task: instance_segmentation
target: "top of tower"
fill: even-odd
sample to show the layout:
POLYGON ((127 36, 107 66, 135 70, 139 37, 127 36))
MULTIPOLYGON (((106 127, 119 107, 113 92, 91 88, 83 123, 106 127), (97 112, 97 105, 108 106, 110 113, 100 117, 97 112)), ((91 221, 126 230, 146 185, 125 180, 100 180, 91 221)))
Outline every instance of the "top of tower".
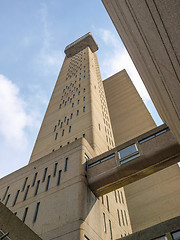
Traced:
POLYGON ((64 51, 67 57, 70 57, 74 55, 80 51, 88 46, 89 48, 90 46, 91 51, 94 52, 98 50, 98 46, 93 37, 91 33, 90 32, 86 34, 72 43, 68 45, 65 49, 65 51, 64 51))

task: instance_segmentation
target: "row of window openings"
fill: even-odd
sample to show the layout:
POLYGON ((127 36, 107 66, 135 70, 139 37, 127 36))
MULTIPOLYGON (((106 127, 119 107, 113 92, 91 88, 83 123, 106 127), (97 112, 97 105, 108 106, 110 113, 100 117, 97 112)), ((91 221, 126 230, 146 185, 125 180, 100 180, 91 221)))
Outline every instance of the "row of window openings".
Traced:
MULTIPOLYGON (((81 136, 84 138, 87 136, 84 134, 81 136)), ((60 145, 60 149, 61 148, 64 146, 60 145)), ((67 143, 68 144, 70 144, 69 140, 67 143)), ((79 138, 75 138, 75 142, 77 139, 79 138)), ((55 150, 56 149, 51 150, 54 152, 55 150)))
MULTIPOLYGON (((7 199, 6 196, 9 189, 9 185, 6 189, 5 193, 2 200, 3 202, 5 198, 6 198, 5 204, 6 206, 8 202, 10 197, 10 194, 8 194, 7 199)), ((58 173, 57 186, 60 185, 62 169, 61 171, 60 169, 58 173)), ((50 182, 51 175, 49 175, 47 179, 47 181, 45 190, 48 191, 50 182)), ((20 190, 17 191, 13 204, 11 205, 14 206, 15 206, 16 203, 20 192, 20 190)), ((40 183, 40 180, 37 181, 35 192, 34 195, 35 196, 37 195, 40 183)), ((26 189, 25 194, 23 200, 24 201, 26 200, 29 190, 30 186, 29 184, 26 189)), ((44 182, 46 178, 48 168, 45 168, 42 182, 44 182)), ((56 176, 58 163, 55 163, 53 177, 55 177, 56 176)), ((68 158, 66 158, 65 161, 65 166, 64 171, 66 172, 68 168, 68 158)), ((27 183, 28 177, 26 177, 23 187, 21 191, 21 192, 24 191, 27 183)), ((33 183, 32 182, 32 187, 34 186, 36 181, 37 175, 38 173, 36 172, 34 176, 33 183)))
POLYGON ((117 193, 115 189, 114 193, 115 195, 115 199, 118 204, 118 200, 119 200, 119 203, 123 203, 124 205, 124 200, 123 193, 120 191, 121 192, 117 191, 117 193), (118 194, 118 198, 117 197, 118 194))
MULTIPOLYGON (((36 207, 33 219, 33 224, 36 222, 39 210, 40 203, 39 201, 36 205, 36 207)), ((25 222, 27 215, 28 211, 28 207, 26 207, 22 218, 22 222, 25 222)), ((13 213, 16 215, 17 215, 17 212, 13 213)))
MULTIPOLYGON (((56 131, 57 127, 57 125, 55 125, 54 129, 54 133, 56 131)), ((57 139, 58 135, 58 133, 56 133, 55 137, 55 141, 57 139)), ((63 137, 65 132, 65 131, 63 128, 62 135, 63 137)), ((76 114, 78 117, 79 113, 79 110, 77 110, 76 114)), ((63 122, 61 122, 60 128, 62 128, 63 124, 63 122)), ((69 126, 69 134, 71 131, 71 126, 69 126)), ((67 126, 69 123, 69 119, 67 119, 67 124, 66 122, 67 126)), ((85 105, 83 108, 83 112, 85 112, 85 105)), ((66 117, 65 116, 65 118, 66 118, 66 117)), ((65 121, 66 121, 66 120, 65 119, 65 121)), ((59 126, 59 125, 58 124, 58 126, 59 126)))
MULTIPOLYGON (((106 217, 104 212, 103 214, 103 220, 104 228, 104 232, 107 233, 106 221, 106 217)), ((109 227, 110 235, 110 239, 113 239, 112 231, 112 227, 111 220, 109 220, 109 227)), ((117 213, 119 225, 122 226, 121 223, 119 211, 117 208, 117 213)), ((123 214, 122 210, 121 209, 121 213, 123 217, 123 214)), ((125 211, 124 212, 126 215, 125 211)), ((125 218, 121 218, 123 219, 125 218)), ((124 223, 123 225, 125 225, 124 223)), ((127 224, 128 226, 128 223, 127 224)), ((126 234, 125 235, 126 237, 126 234)))
MULTIPOLYGON (((59 105, 59 109, 63 108, 62 107, 62 105, 63 103, 65 107, 67 103, 67 101, 63 100, 63 102, 59 105)), ((77 103, 79 106, 80 101, 78 98, 77 103)), ((85 102, 85 97, 83 97, 83 102, 85 102)), ((72 98, 70 98, 70 104, 72 102, 72 98)), ((74 101, 72 104, 72 107, 74 107, 74 101)), ((79 90, 78 95, 80 95, 80 91, 79 90)), ((74 99, 75 95, 75 93, 73 96, 74 99)), ((69 102, 69 97, 68 100, 69 102)))
MULTIPOLYGON (((66 94, 65 89, 63 89, 63 91, 64 95, 61 96, 61 100, 62 100, 64 96, 68 97, 68 91, 66 94)), ((74 87, 74 89, 77 93, 78 89, 78 88, 74 87)), ((84 87, 83 91, 85 94, 86 89, 84 87)), ((72 91, 71 89, 69 90, 72 95, 73 91, 73 89, 72 91)), ((70 96, 68 99, 68 101, 71 100, 72 98, 70 100, 70 96)), ((78 95, 80 95, 80 91, 79 90, 78 95)), ((73 94, 73 98, 75 97, 75 94, 73 94)), ((66 87, 69 89, 69 87, 67 85, 66 87)), ((74 86, 74 84, 71 85, 74 86)), ((79 86, 80 88, 80 83, 79 86)), ((76 84, 76 81, 75 82, 76 84)), ((64 104, 64 101, 63 102, 64 104)))

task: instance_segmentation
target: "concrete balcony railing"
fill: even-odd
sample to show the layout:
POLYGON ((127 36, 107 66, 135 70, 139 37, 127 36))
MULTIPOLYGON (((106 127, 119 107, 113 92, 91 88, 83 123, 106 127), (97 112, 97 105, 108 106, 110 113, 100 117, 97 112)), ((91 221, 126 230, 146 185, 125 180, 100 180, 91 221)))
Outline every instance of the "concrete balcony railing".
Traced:
POLYGON ((170 129, 164 124, 123 144, 92 159, 88 160, 87 165, 87 174, 89 187, 93 191, 96 196, 100 196, 107 193, 124 186, 130 183, 138 180, 163 169, 172 165, 180 161, 180 146, 177 141, 170 129))

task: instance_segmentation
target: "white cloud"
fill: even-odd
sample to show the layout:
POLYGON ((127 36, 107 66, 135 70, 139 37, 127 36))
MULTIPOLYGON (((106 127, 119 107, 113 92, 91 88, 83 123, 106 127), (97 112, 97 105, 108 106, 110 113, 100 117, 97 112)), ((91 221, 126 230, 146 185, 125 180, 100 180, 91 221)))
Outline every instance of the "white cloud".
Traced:
POLYGON ((3 75, 0 75, 0 111, 1 115, 0 120, 0 133, 2 137, 9 145, 10 146, 14 148, 18 148, 20 150, 25 150, 27 146, 28 140, 25 132, 25 128, 28 126, 32 126, 34 122, 33 118, 29 115, 26 112, 26 104, 21 98, 19 94, 19 88, 3 75))
POLYGON ((105 58, 104 58, 102 62, 101 71, 103 78, 106 78, 124 69, 127 71, 137 90, 144 101, 150 100, 150 97, 138 73, 127 51, 123 45, 120 39, 118 38, 112 33, 108 30, 104 29, 97 29, 96 32, 103 41, 108 48, 108 45, 112 46, 111 47, 111 51, 108 51, 105 58))

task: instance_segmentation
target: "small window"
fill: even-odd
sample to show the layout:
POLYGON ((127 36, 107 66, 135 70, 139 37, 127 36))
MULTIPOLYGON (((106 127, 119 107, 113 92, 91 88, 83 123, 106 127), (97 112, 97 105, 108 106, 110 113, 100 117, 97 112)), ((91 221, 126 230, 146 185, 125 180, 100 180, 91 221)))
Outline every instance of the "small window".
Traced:
POLYGON ((36 172, 34 176, 33 183, 32 184, 32 188, 34 186, 36 181, 37 175, 39 173, 36 172))
POLYGON ((65 115, 64 122, 66 122, 66 117, 65 115))
POLYGON ((77 104, 79 104, 79 100, 78 99, 77 104))
POLYGON ((80 91, 79 90, 78 95, 80 95, 80 91))
POLYGON ((73 94, 73 99, 75 96, 75 94, 73 94))
POLYGON ((107 205, 107 209, 110 213, 109 204, 109 200, 107 194, 106 197, 107 205))
POLYGON ((69 123, 69 119, 67 119, 67 126, 69 123))
POLYGON ((71 126, 69 126, 69 134, 71 131, 71 126))
POLYGON ((44 171, 43 179, 42 182, 44 182, 46 178, 47 172, 47 168, 45 168, 44 171))
POLYGON ((83 108, 83 112, 85 112, 85 105, 83 108))
POLYGON ((55 141, 57 139, 58 133, 56 133, 55 137, 55 141))
POLYGON ((27 215, 28 209, 28 207, 26 207, 24 213, 22 220, 23 224, 24 223, 27 215))
POLYGON ((180 230, 177 231, 172 233, 173 240, 177 240, 180 239, 180 230))
POLYGON ((51 175, 49 175, 47 179, 46 190, 47 192, 49 188, 49 186, 51 175))
POLYGON ((85 97, 83 97, 83 101, 85 101, 85 97))
POLYGON ((59 109, 61 109, 61 103, 59 106, 59 109))
POLYGON ((85 91, 85 87, 83 90, 84 94, 86 90, 85 91))
POLYGON ((81 78, 79 78, 79 81, 81 81, 81 78))
POLYGON ((55 125, 54 129, 54 133, 56 131, 57 125, 55 125))
POLYGON ((6 206, 9 200, 10 196, 10 194, 8 194, 8 195, 5 202, 5 206, 6 206))
POLYGON ((29 177, 26 177, 22 190, 23 192, 24 190, 25 189, 28 178, 29 177))
POLYGON ((27 197, 30 186, 29 184, 26 189, 26 190, 23 201, 25 201, 27 197))
POLYGON ((79 110, 77 110, 77 117, 79 114, 79 110))
POLYGON ((18 190, 15 197, 12 207, 13 205, 14 207, 17 201, 20 190, 18 190))
POLYGON ((62 135, 63 137, 64 135, 64 130, 63 128, 62 135))
POLYGON ((61 172, 63 171, 59 170, 58 177, 57 185, 60 185, 61 177, 61 172))
POLYGON ((77 139, 78 138, 75 138, 75 142, 77 139))
POLYGON ((103 218, 104 230, 105 234, 107 230, 106 227, 106 222, 105 213, 103 213, 103 218))
POLYGON ((85 134, 83 134, 83 138, 85 138, 85 134))
POLYGON ((71 113, 70 118, 71 120, 73 116, 73 113, 71 113))
POLYGON ((33 223, 35 223, 37 219, 38 212, 39 210, 40 202, 38 202, 36 206, 35 215, 34 216, 33 223))
POLYGON ((112 231, 111 220, 109 220, 109 224, 110 232, 110 239, 113 239, 112 231))
POLYGON ((74 103, 72 103, 72 107, 74 107, 74 103))
POLYGON ((36 189, 34 195, 35 197, 37 195, 39 187, 40 181, 41 180, 38 180, 36 185, 36 189))
POLYGON ((121 226, 121 222, 119 210, 117 208, 117 212, 118 218, 119 226, 121 226))
POLYGON ((67 171, 68 167, 68 156, 65 160, 65 167, 64 171, 67 171))
POLYGON ((2 199, 3 202, 6 197, 7 193, 9 189, 9 185, 6 189, 6 190, 2 199))
POLYGON ((57 176, 56 175, 58 163, 56 162, 54 166, 54 170, 53 177, 57 176))

